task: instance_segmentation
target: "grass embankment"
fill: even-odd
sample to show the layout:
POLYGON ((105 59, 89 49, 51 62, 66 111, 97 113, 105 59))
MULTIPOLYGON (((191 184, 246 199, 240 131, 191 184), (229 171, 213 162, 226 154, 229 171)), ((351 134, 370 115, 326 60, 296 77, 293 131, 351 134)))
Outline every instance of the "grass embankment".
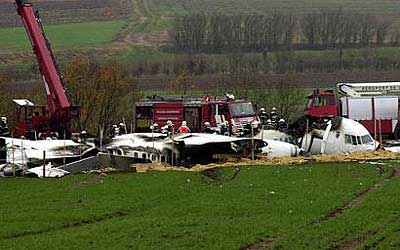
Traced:
MULTIPOLYGON (((123 21, 101 21, 97 22, 80 23, 72 24, 50 25, 45 25, 45 32, 54 49, 76 48, 104 44, 111 42, 124 23, 123 21)), ((26 32, 23 27, 17 27, 15 28, 6 28, 0 29, 0 48, 13 51, 27 50, 31 50, 31 45, 28 40, 26 32)))
MULTIPOLYGON (((368 164, 311 164, 292 167, 243 167, 238 175, 232 180, 234 169, 219 170, 225 181, 214 181, 200 174, 181 172, 118 174, 102 177, 91 175, 82 175, 70 176, 60 180, 20 179, 0 179, 0 189, 2 193, 2 201, 0 205, 0 245, 5 249, 186 249, 237 249, 258 240, 273 239, 275 244, 284 244, 286 249, 297 249, 302 246, 328 248, 338 240, 356 237, 361 232, 380 223, 400 208, 398 200, 399 180, 382 181, 382 188, 367 195, 360 205, 343 212, 342 216, 317 223, 337 208, 355 197, 357 193, 372 186, 383 178, 376 167, 368 164)), ((391 242, 398 242, 393 232, 394 228, 387 228, 387 235, 393 236, 391 242)), ((381 244, 390 244, 390 238, 381 244)))

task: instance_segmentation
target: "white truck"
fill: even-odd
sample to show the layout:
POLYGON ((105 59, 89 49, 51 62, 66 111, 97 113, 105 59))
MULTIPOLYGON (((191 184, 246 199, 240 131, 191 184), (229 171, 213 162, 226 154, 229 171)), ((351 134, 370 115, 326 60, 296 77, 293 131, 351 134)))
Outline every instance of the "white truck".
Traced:
POLYGON ((393 138, 399 137, 399 108, 400 82, 384 82, 380 83, 341 83, 337 84, 337 90, 340 96, 339 113, 343 116, 358 121, 366 127, 375 138, 382 135, 386 137, 393 138))

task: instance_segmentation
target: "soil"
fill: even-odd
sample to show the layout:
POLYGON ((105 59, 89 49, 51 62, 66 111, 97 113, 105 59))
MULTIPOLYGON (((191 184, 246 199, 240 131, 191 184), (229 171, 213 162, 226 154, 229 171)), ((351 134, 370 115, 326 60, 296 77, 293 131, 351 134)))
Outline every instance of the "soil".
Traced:
MULTIPOLYGON (((34 2, 34 8, 40 11, 42 18, 46 24, 65 23, 72 23, 105 20, 111 20, 123 18, 129 16, 131 13, 131 0, 87 0, 83 1, 75 0, 55 0, 49 1, 41 0, 34 2)), ((0 0, 0 27, 17 27, 21 26, 21 21, 15 10, 14 0, 0 0)))

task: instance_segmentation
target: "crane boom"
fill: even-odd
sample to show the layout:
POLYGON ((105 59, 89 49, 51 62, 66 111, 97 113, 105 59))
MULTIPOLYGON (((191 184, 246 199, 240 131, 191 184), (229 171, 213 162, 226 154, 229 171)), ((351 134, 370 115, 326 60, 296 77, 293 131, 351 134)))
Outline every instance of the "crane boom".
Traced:
POLYGON ((38 11, 35 11, 29 0, 15 0, 18 14, 21 18, 36 57, 38 64, 39 70, 42 76, 46 91, 47 99, 47 108, 41 119, 36 119, 36 122, 31 122, 32 119, 25 119, 24 123, 20 127, 21 134, 28 131, 23 132, 23 130, 28 130, 38 132, 47 132, 51 131, 65 134, 70 132, 70 121, 79 116, 79 107, 75 107, 71 106, 66 94, 61 76, 58 70, 54 56, 44 31, 38 11))
POLYGON ((41 21, 37 12, 36 14, 30 2, 26 0, 16 0, 18 13, 21 17, 30 40, 39 65, 39 69, 42 75, 45 84, 49 111, 51 115, 55 115, 58 111, 62 110, 69 109, 70 105, 63 86, 60 75, 57 69, 52 52, 41 25, 41 21))

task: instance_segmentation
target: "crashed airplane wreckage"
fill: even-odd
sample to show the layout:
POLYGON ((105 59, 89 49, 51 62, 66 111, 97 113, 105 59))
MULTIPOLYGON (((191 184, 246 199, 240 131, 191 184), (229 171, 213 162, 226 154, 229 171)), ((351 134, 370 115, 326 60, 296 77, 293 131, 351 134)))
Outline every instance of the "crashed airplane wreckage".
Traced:
POLYGON ((231 137, 223 135, 202 133, 191 133, 174 135, 166 133, 135 133, 116 136, 104 147, 102 153, 93 143, 83 142, 77 142, 70 140, 55 140, 33 141, 9 138, 2 138, 6 153, 7 164, 3 166, 3 172, 10 173, 10 166, 19 165, 19 169, 26 170, 35 167, 40 167, 31 171, 41 174, 41 167, 50 174, 53 170, 55 176, 60 176, 54 168, 73 173, 84 172, 106 167, 114 167, 124 171, 129 171, 132 164, 139 163, 165 163, 176 166, 190 167, 197 164, 205 164, 214 163, 225 159, 246 157, 251 158, 258 154, 265 155, 269 158, 301 155, 305 152, 313 154, 325 154, 348 153, 363 151, 374 151, 379 145, 371 136, 364 126, 353 120, 338 117, 324 124, 313 125, 303 136, 296 138, 301 147, 284 141, 296 141, 293 135, 278 131, 268 130, 261 130, 253 138, 241 137, 231 137), (42 165, 50 162, 52 165, 42 165), (45 157, 42 152, 46 152, 45 157))
POLYGON ((263 148, 268 145, 263 140, 257 139, 224 136, 224 135, 200 133, 191 133, 174 136, 173 137, 166 134, 158 133, 137 133, 135 134, 128 134, 115 137, 112 141, 106 148, 109 153, 113 155, 125 156, 143 159, 150 163, 161 162, 181 166, 189 166, 197 164, 206 164, 216 162, 219 157, 229 156, 230 157, 238 157, 242 156, 247 157, 253 153, 261 153, 263 148))
POLYGON ((60 177, 67 173, 62 171, 57 171, 56 167, 80 160, 81 159, 97 155, 98 151, 94 144, 90 143, 77 142, 72 140, 38 140, 36 141, 12 138, 4 137, 0 137, 1 153, 1 160, 3 164, 0 167, 0 175, 8 176, 13 175, 37 175, 38 168, 43 169, 49 174, 44 176, 48 176, 55 174, 53 177, 60 177))
POLYGON ((71 140, 52 140, 34 141, 9 138, 1 138, 4 147, 3 160, 4 164, 0 166, 0 170, 5 176, 16 175, 31 175, 50 177, 60 177, 67 173, 75 173, 93 170, 106 167, 115 167, 121 170, 128 170, 133 163, 167 163, 172 165, 188 167, 198 164, 206 164, 216 162, 222 158, 227 157, 233 158, 238 157, 245 157, 262 152, 267 145, 263 140, 247 138, 231 137, 221 135, 197 133, 179 135, 172 137, 166 134, 156 133, 138 133, 116 136, 105 148, 108 152, 101 152, 92 144, 75 142, 71 140))

